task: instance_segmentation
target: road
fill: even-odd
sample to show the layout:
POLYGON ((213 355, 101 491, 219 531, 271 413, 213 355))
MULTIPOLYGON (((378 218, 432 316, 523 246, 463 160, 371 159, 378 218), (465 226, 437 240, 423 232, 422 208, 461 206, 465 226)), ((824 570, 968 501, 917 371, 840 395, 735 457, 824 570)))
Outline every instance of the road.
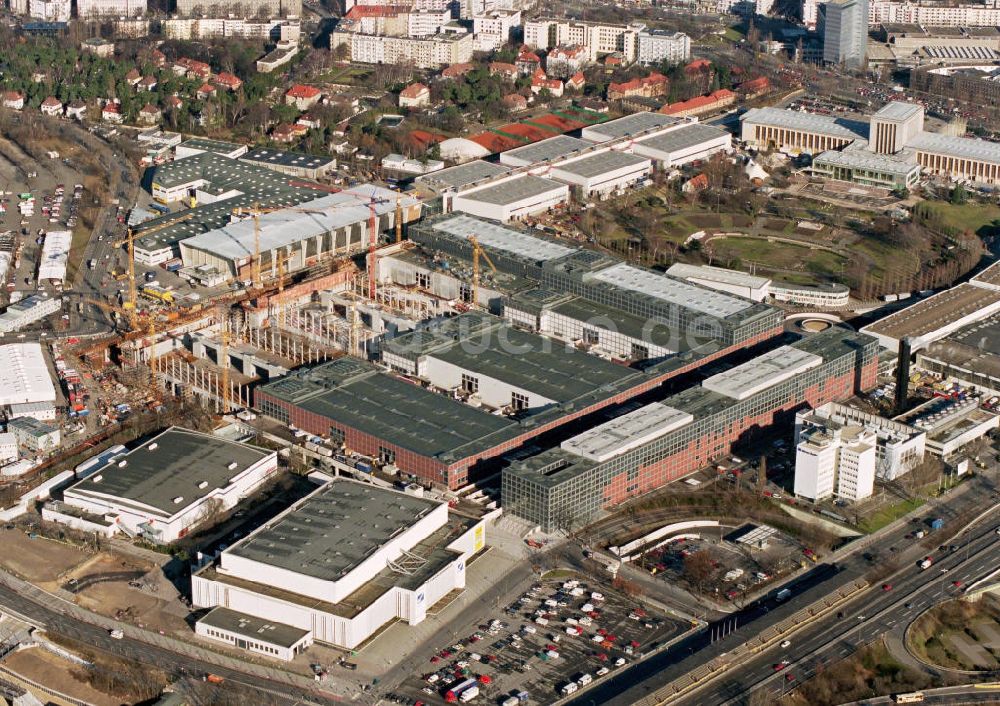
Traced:
MULTIPOLYGON (((827 572, 840 571, 835 577, 814 572, 793 588, 794 597, 779 609, 783 611, 805 607, 805 598, 801 594, 819 581, 831 586, 844 585, 881 565, 892 564, 906 568, 912 576, 900 584, 899 590, 904 591, 911 580, 926 582, 933 576, 944 576, 950 586, 951 578, 937 570, 929 573, 908 569, 928 550, 905 536, 915 529, 918 518, 942 517, 948 522, 955 522, 966 513, 985 509, 987 500, 996 497, 995 482, 981 475, 948 494, 941 502, 927 504, 911 522, 903 522, 885 531, 876 538, 858 540, 852 553, 838 561, 836 567, 825 565, 827 572)), ((713 660, 723 648, 710 646, 709 635, 738 626, 742 639, 748 639, 775 623, 776 614, 774 600, 754 601, 740 611, 711 624, 699 635, 679 643, 669 650, 633 667, 571 702, 571 706, 586 706, 592 702, 620 705, 632 704, 673 680, 713 660)), ((767 661, 763 659, 748 672, 744 666, 721 679, 711 691, 700 691, 692 703, 724 703, 737 697, 767 675, 767 661)), ((995 568, 1000 552, 991 550, 985 562, 995 568)), ((805 669, 788 670, 807 678, 813 668, 807 664, 805 669)), ((990 528, 984 541, 989 544, 1000 539, 990 528)), ((894 590, 886 596, 876 596, 881 602, 891 600, 901 594, 894 590)), ((800 659, 809 652, 792 645, 800 659)), ((963 557, 976 549, 970 546, 958 553, 963 557)), ((835 617, 817 621, 817 625, 827 626, 835 617)), ((828 661, 835 661, 840 655, 824 655, 828 661)), ((992 528, 991 520, 985 520, 982 526, 992 528)), ((777 661, 769 650, 767 658, 777 661)), ((865 638, 870 638, 872 632, 864 632, 865 638)))
POLYGON ((293 686, 272 681, 209 663, 128 637, 118 640, 111 638, 106 630, 69 616, 40 603, 0 584, 0 607, 13 611, 33 623, 44 627, 50 634, 63 635, 99 650, 154 666, 167 672, 179 675, 187 674, 196 677, 209 673, 218 674, 231 683, 238 683, 259 690, 261 700, 254 703, 279 705, 300 704, 333 704, 339 701, 313 692, 306 692, 293 686))
POLYGON ((786 649, 774 647, 728 671, 708 688, 699 691, 679 703, 692 704, 741 704, 749 693, 762 688, 775 699, 798 681, 812 676, 825 665, 834 663, 893 629, 910 623, 923 612, 937 604, 961 596, 962 590, 953 584, 959 580, 964 585, 996 569, 1000 556, 1000 538, 991 524, 983 527, 956 551, 945 554, 927 570, 921 570, 911 561, 891 582, 891 590, 884 591, 877 585, 866 595, 843 610, 843 619, 832 615, 819 620, 791 638, 792 645, 786 649), (773 665, 786 659, 791 663, 779 672, 774 672, 773 665))
MULTIPOLYGON (((996 704, 1000 699, 1000 685, 995 684, 989 685, 965 685, 921 690, 925 697, 922 703, 927 704, 945 704, 949 706, 955 706, 961 704, 996 704)), ((880 696, 840 705, 843 706, 878 706, 895 703, 891 696, 880 696)))

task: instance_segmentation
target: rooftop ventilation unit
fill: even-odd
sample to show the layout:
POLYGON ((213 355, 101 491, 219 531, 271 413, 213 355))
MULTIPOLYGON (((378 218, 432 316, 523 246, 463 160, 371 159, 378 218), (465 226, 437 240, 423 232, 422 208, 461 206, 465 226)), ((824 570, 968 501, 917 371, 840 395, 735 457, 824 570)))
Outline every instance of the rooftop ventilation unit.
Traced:
POLYGON ((150 451, 154 451, 158 448, 158 444, 157 442, 153 442, 148 446, 148 450, 150 451))
POLYGON ((173 498, 173 502, 174 504, 178 504, 182 503, 184 499, 183 496, 178 496, 173 498))
POLYGON ((238 465, 235 461, 230 463, 227 465, 228 470, 232 470, 237 469, 238 465))
POLYGON ((125 467, 127 464, 127 460, 122 460, 118 463, 118 467, 125 467))
POLYGON ((208 486, 208 482, 204 480, 198 483, 198 489, 203 489, 207 487, 208 486))

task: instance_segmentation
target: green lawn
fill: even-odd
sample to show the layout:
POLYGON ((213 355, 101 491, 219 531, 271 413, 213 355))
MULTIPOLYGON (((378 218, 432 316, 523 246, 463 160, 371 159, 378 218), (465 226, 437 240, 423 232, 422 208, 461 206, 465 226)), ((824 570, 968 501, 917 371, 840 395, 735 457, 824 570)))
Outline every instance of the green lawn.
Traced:
POLYGON ((747 238, 726 238, 713 240, 711 245, 723 263, 728 259, 737 258, 743 263, 756 262, 761 268, 774 268, 778 270, 801 270, 825 277, 840 274, 844 259, 840 255, 821 250, 814 250, 804 246, 798 246, 783 242, 769 242, 763 239, 747 238))
POLYGON ((942 216, 944 224, 962 231, 967 230, 982 236, 1000 232, 1000 210, 1000 206, 993 204, 983 204, 970 202, 962 205, 958 205, 942 202, 926 202, 926 206, 942 216))
POLYGON ((734 42, 738 42, 746 37, 746 36, 735 27, 728 27, 723 35, 726 39, 734 42))
POLYGON ((915 510, 920 507, 925 503, 924 499, 916 498, 918 499, 906 500, 896 504, 884 507, 863 520, 859 525, 859 529, 866 533, 872 533, 915 510))

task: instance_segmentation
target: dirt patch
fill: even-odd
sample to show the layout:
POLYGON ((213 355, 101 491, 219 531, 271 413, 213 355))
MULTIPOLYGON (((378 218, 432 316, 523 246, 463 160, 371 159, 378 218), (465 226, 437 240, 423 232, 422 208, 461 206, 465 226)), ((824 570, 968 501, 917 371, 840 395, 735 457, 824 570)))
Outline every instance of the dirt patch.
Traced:
POLYGON ((766 219, 762 224, 763 228, 769 231, 780 232, 784 232, 788 226, 790 222, 776 219, 766 219))
POLYGON ((76 599, 80 606, 107 616, 148 629, 189 636, 190 631, 185 620, 188 610, 171 596, 158 594, 167 592, 156 583, 150 589, 135 589, 124 583, 109 582, 91 585, 79 592, 76 599))
POLYGON ((689 214, 684 217, 690 224, 698 228, 705 229, 719 229, 721 226, 721 218, 715 214, 689 214))
MULTIPOLYGON (((79 678, 77 665, 50 652, 41 648, 32 648, 13 653, 3 661, 4 666, 29 681, 44 685, 50 685, 67 696, 99 706, 117 706, 121 701, 96 690, 79 678)), ((42 702, 53 698, 53 703, 61 703, 54 694, 37 693, 42 702)))
MULTIPOLYGON (((88 560, 90 556, 79 548, 41 537, 32 539, 25 533, 17 529, 9 530, 0 530, 0 537, 4 550, 0 556, 0 565, 28 581, 37 584, 57 584, 61 578, 88 560)), ((55 585, 42 587, 51 589, 55 585)))
POLYGON ((994 596, 986 595, 980 601, 973 603, 955 600, 940 605, 921 616, 909 629, 907 647, 921 659, 943 667, 971 671, 985 671, 995 669, 1000 659, 1000 647, 995 642, 1000 629, 1000 602, 994 596))

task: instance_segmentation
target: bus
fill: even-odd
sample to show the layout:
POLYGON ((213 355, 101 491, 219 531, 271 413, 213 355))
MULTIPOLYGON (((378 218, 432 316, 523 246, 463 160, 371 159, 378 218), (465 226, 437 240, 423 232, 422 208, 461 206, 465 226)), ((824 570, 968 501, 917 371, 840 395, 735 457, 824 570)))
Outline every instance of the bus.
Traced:
POLYGON ((899 704, 919 703, 924 701, 924 694, 921 692, 912 692, 908 693, 895 694, 894 698, 894 703, 899 704))

